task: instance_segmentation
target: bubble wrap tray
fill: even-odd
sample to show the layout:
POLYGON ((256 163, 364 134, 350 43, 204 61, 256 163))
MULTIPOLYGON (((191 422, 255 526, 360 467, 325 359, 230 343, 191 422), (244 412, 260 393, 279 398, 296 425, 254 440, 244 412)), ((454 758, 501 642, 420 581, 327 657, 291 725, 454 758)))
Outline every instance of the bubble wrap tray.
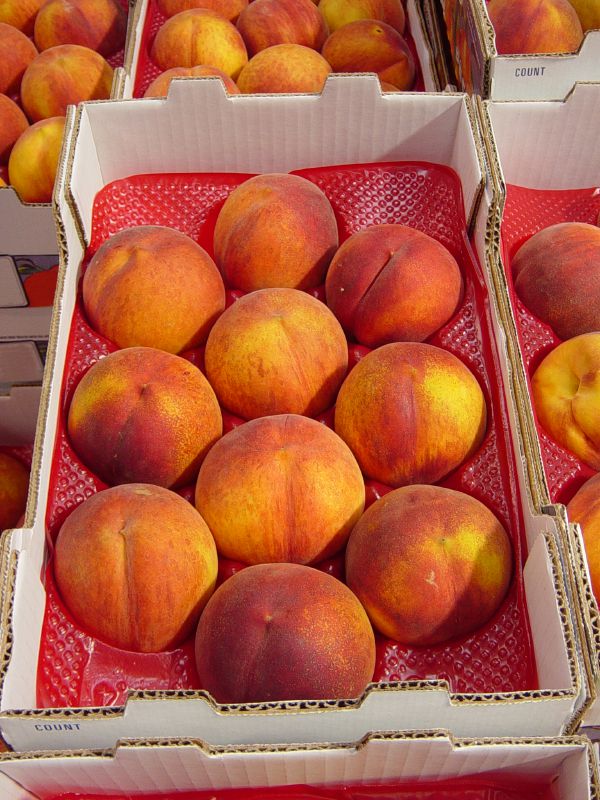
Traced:
MULTIPOLYGON (((340 241, 371 224, 396 222, 418 228, 446 245, 460 263, 465 283, 464 300, 454 317, 428 341, 455 354, 473 371, 483 389, 488 409, 488 429, 478 453, 441 481, 441 485, 471 494, 495 512, 510 534, 516 571, 506 599, 494 617, 473 635, 433 648, 410 648, 378 636, 375 681, 446 680, 453 692, 472 693, 534 690, 538 685, 522 577, 525 539, 499 364, 492 341, 489 302, 481 270, 466 237, 460 181, 449 168, 418 163, 392 163, 308 169, 296 172, 318 185, 330 199, 338 222, 340 241)), ((102 356, 117 348, 92 330, 84 316, 79 293, 70 333, 62 391, 62 406, 55 440, 46 522, 50 556, 45 577, 47 598, 38 666, 37 699, 39 707, 122 705, 128 689, 201 689, 195 670, 192 641, 169 653, 135 655, 97 641, 76 625, 61 602, 53 579, 51 550, 62 522, 74 507, 105 486, 76 456, 66 436, 66 414, 74 388, 85 371, 102 356)), ((237 174, 139 175, 109 184, 95 197, 91 241, 86 256, 86 263, 106 238, 126 227, 142 224, 166 224, 187 233, 212 253, 212 234, 217 213, 229 192, 249 176, 237 174)), ((343 578, 343 555, 321 564, 321 568, 343 578)), ((366 502, 371 502, 390 488, 368 481, 366 502)), ((221 561, 220 580, 241 567, 236 563, 221 561)), ((367 349, 349 343, 351 366, 367 349)), ((202 349, 183 354, 202 368, 202 349)), ((229 415, 224 415, 225 432, 238 422, 229 415)), ((185 487, 180 494, 191 500, 193 487, 185 487)), ((332 410, 318 418, 331 425, 332 410)), ((228 303, 240 293, 228 289, 228 303)), ((314 293, 322 298, 322 288, 314 293)))

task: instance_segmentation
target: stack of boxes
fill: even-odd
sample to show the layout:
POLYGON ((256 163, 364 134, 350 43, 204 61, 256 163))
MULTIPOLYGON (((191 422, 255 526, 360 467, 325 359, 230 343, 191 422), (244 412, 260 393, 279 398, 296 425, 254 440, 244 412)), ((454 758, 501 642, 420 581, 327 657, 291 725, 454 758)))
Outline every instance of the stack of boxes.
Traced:
MULTIPOLYGON (((600 721, 596 696, 600 645, 598 607, 592 595, 580 530, 568 522, 563 505, 578 482, 565 490, 564 464, 537 425, 530 399, 531 342, 512 288, 507 240, 512 215, 521 213, 513 186, 537 192, 566 192, 595 185, 597 85, 574 86, 576 80, 593 80, 583 57, 600 33, 590 32, 577 58, 577 73, 564 70, 564 59, 549 59, 548 70, 559 64, 570 91, 549 98, 529 81, 525 95, 502 77, 501 59, 489 55, 480 41, 469 44, 471 78, 457 73, 472 97, 445 89, 450 68, 439 49, 447 34, 439 25, 441 7, 408 1, 407 13, 426 92, 383 94, 374 75, 330 75, 320 95, 227 95, 218 78, 185 79, 172 83, 167 98, 138 100, 147 81, 147 47, 156 22, 152 1, 132 5, 125 63, 115 80, 120 99, 71 106, 53 202, 60 264, 52 323, 32 313, 13 336, 34 341, 50 330, 25 525, 2 536, 1 588, 0 730, 11 752, 0 759, 2 797, 47 800, 84 798, 206 798, 290 796, 344 797, 474 796, 594 798, 600 789, 595 748, 589 738, 600 721), (69 448, 63 422, 71 385, 81 371, 107 353, 106 343, 83 320, 80 291, 82 265, 96 225, 115 233, 133 217, 137 224, 156 223, 158 205, 185 230, 197 231, 207 216, 168 188, 171 175, 320 171, 323 167, 351 177, 354 203, 369 198, 351 223, 358 229, 368 220, 405 223, 461 244, 471 294, 438 342, 471 366, 486 387, 490 415, 485 442, 450 485, 479 498, 508 523, 516 561, 512 588, 500 612, 482 633, 432 649, 386 649, 379 663, 377 678, 359 699, 218 704, 188 676, 185 654, 169 659, 133 658, 92 638, 74 624, 51 588, 52 543, 61 521, 99 486, 69 448), (455 182, 441 191, 440 170, 452 171, 455 182), (135 205, 141 196, 148 198, 148 210, 135 205), (130 176, 147 176, 134 186, 130 176)), ((453 12, 453 26, 480 33, 482 9, 472 0, 453 12)), ((41 241, 7 246, 7 255, 52 255, 53 236, 40 235, 41 241)), ((26 430, 2 414, 2 445, 34 444, 26 430)), ((25 212, 48 217, 49 209, 23 206, 25 212)), ((12 190, 0 190, 0 201, 14 202, 12 190)))

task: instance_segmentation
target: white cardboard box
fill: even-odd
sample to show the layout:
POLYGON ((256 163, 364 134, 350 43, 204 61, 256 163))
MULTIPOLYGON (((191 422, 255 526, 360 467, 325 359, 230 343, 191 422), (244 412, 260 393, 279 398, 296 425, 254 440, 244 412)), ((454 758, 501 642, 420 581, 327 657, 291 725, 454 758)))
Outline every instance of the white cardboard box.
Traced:
MULTIPOLYGON (((176 792, 212 792, 220 800, 224 791, 237 788, 259 789, 309 785, 311 794, 346 786, 359 790, 361 786, 390 785, 403 793, 396 795, 408 800, 408 790, 402 791, 401 784, 410 782, 411 787, 454 779, 463 783, 474 779, 488 786, 479 790, 472 788, 468 797, 490 797, 495 788, 512 799, 520 789, 524 798, 545 791, 556 800, 591 800, 598 796, 599 788, 596 759, 590 742, 585 737, 521 740, 476 740, 454 739, 443 733, 418 732, 406 735, 393 733, 371 736, 360 742, 338 745, 272 747, 212 748, 201 742, 143 741, 122 742, 115 749, 96 752, 74 751, 0 755, 0 792, 3 800, 51 800, 64 793, 133 798, 149 793, 154 800, 171 800, 176 792)), ((261 795, 253 792, 255 800, 261 795)))
MULTIPOLYGON (((405 6, 409 26, 416 50, 424 85, 426 91, 441 91, 447 86, 447 74, 445 70, 440 74, 441 59, 439 49, 439 40, 435 39, 431 28, 426 25, 422 0, 406 0, 405 6)), ((141 55, 144 45, 146 29, 151 30, 154 10, 150 0, 129 0, 132 4, 129 20, 128 36, 123 73, 119 75, 118 93, 112 97, 129 98, 141 96, 136 92, 136 84, 141 55)))
MULTIPOLYGON (((63 256, 33 468, 33 528, 13 532, 3 566, 6 595, 3 618, 0 724, 6 740, 16 750, 69 747, 107 747, 124 737, 200 737, 216 745, 255 742, 338 742, 358 739, 373 730, 445 728, 460 736, 555 735, 573 729, 590 697, 581 644, 569 618, 567 593, 563 582, 556 522, 523 504, 528 553, 523 575, 539 681, 539 690, 483 695, 451 694, 443 682, 412 682, 371 687, 359 701, 296 702, 219 707, 202 692, 132 692, 124 708, 36 709, 36 675, 45 593, 41 576, 45 558, 45 522, 49 482, 66 349, 77 290, 80 263, 90 232, 92 202, 98 190, 115 179, 141 173, 234 171, 246 173, 284 171, 310 166, 387 161, 428 161, 449 166, 461 177, 465 218, 473 222, 475 251, 487 269, 485 249, 490 196, 481 199, 482 177, 481 145, 475 135, 473 110, 465 95, 382 94, 375 76, 331 76, 322 95, 227 97, 218 78, 173 83, 168 99, 86 103, 70 116, 71 141, 61 168, 58 198, 62 237, 68 251, 63 256)), ((526 482, 522 461, 524 449, 509 405, 510 426, 516 437, 518 492, 526 482)), ((496 301, 490 301, 503 371, 509 371, 496 301)))
MULTIPOLYGON (((564 100, 547 102, 486 102, 481 104, 483 123, 487 130, 498 180, 502 187, 510 184, 535 190, 564 190, 589 188, 592 197, 600 183, 600 148, 594 131, 600 120, 600 84, 580 84, 564 100)), ((503 312, 505 326, 512 329, 515 392, 519 397, 519 412, 527 448, 527 469, 534 506, 545 510, 561 520, 571 547, 572 570, 579 601, 573 606, 585 630, 590 653, 592 671, 596 686, 600 685, 600 616, 597 604, 592 595, 587 565, 579 526, 568 526, 564 506, 556 506, 558 481, 549 470, 550 459, 544 460, 542 452, 550 453, 547 435, 540 439, 530 398, 524 352, 518 347, 516 315, 513 305, 509 302, 503 312)), ((508 265, 503 262, 500 235, 502 211, 500 207, 495 231, 489 230, 495 254, 498 281, 506 286, 511 282, 508 265)), ((576 459, 569 457, 559 445, 552 445, 568 465, 570 479, 574 478, 580 468, 576 459)), ((583 719, 585 725, 600 725, 600 702, 596 701, 583 719)), ((556 218, 553 222, 570 220, 566 215, 563 220, 556 218)), ((506 291, 502 294, 507 300, 510 294, 506 291)))
POLYGON ((576 82, 600 80, 600 31, 588 31, 577 53, 546 55, 499 55, 496 50, 494 30, 487 12, 486 0, 442 0, 443 7, 454 70, 459 85, 463 90, 494 100, 559 100, 565 97, 576 82))

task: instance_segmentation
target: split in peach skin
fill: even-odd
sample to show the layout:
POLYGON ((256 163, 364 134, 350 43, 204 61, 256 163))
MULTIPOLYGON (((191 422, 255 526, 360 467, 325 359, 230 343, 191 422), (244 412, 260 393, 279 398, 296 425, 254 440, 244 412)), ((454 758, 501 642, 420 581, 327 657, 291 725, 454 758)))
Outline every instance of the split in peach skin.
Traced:
POLYGON ((354 234, 343 243, 333 258, 326 277, 326 293, 327 303, 349 335, 365 346, 374 347, 396 341, 423 341, 445 324, 456 311, 462 297, 463 283, 460 268, 451 253, 436 240, 413 228, 397 224, 371 225, 354 234))

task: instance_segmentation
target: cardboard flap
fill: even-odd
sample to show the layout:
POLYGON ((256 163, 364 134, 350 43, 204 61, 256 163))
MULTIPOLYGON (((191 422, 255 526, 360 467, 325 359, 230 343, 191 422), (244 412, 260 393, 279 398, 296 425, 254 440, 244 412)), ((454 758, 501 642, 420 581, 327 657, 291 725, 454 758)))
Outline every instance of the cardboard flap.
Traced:
POLYGON ((47 204, 23 204, 16 191, 10 187, 0 188, 0 219, 7 220, 15 219, 16 224, 2 226, 2 240, 0 244, 0 254, 25 255, 49 255, 56 252, 56 235, 52 218, 47 204))

